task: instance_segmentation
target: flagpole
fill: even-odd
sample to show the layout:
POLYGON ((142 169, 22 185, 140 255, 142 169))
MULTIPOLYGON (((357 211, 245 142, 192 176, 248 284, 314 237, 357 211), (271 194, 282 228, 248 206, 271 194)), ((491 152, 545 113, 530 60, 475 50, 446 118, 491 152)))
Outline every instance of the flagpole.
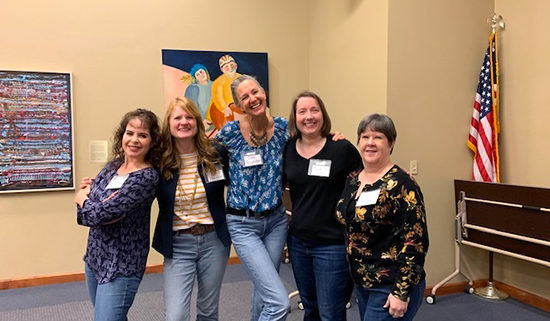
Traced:
MULTIPOLYGON (((494 252, 489 250, 489 276, 487 286, 480 288, 474 289, 474 294, 485 298, 499 300, 504 300, 510 296, 506 293, 495 288, 493 281, 493 268, 494 252)), ((504 29, 505 26, 503 17, 494 12, 493 16, 487 19, 487 23, 490 25, 492 30, 491 41, 494 39, 496 48, 497 45, 496 40, 498 31, 504 29)), ((499 92, 492 92, 493 98, 495 102, 494 106, 496 107, 494 111, 495 126, 495 137, 496 138, 500 129, 499 118, 499 103, 498 98, 499 92)), ((497 182, 500 182, 498 158, 497 159, 496 170, 497 182)), ((496 78, 497 88, 499 88, 498 69, 498 64, 496 64, 497 71, 496 73, 497 79, 496 78)), ((497 155, 498 153, 498 143, 495 139, 495 143, 497 147, 497 155)))
POLYGON ((487 23, 491 26, 492 32, 494 34, 499 31, 505 28, 505 24, 503 19, 501 15, 499 15, 496 13, 494 13, 493 16, 487 19, 487 23))
MULTIPOLYGON (((496 79, 492 80, 495 85, 491 93, 493 101, 494 126, 494 132, 495 140, 494 140, 496 155, 495 169, 496 175, 496 182, 500 184, 500 164, 498 135, 500 134, 500 83, 499 74, 500 76, 498 58, 498 41, 497 32, 505 28, 505 24, 501 15, 494 13, 492 17, 487 19, 487 23, 491 26, 492 32, 491 37, 491 41, 494 42, 495 62, 490 64, 495 66, 495 70, 494 75, 496 79)), ((492 59, 492 54, 490 58, 492 59)))

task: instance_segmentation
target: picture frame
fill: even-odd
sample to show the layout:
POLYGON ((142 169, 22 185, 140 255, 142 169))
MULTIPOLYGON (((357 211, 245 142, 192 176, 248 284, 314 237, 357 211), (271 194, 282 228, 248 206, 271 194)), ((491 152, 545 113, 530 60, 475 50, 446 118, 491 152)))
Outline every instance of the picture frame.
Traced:
POLYGON ((241 109, 234 104, 230 88, 231 83, 241 75, 245 74, 255 77, 265 91, 268 105, 269 101, 268 53, 264 52, 216 51, 169 49, 162 49, 162 63, 164 83, 164 95, 166 108, 175 98, 184 97, 190 100, 197 106, 203 122, 207 136, 211 138, 229 121, 240 120, 244 115, 241 109))
POLYGON ((71 77, 71 73, 28 71, 18 71, 0 70, 0 193, 70 190, 74 190, 74 162, 73 119, 71 77))

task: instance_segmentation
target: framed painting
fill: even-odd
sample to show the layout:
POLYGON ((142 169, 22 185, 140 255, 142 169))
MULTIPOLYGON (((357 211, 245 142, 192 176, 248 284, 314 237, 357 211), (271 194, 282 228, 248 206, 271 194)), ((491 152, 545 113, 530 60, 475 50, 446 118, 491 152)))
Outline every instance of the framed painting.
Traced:
POLYGON ((71 76, 67 73, 14 71, 0 71, 0 193, 12 192, 45 191, 74 189, 73 128, 72 119, 71 88, 71 76))
POLYGON ((184 96, 194 102, 200 111, 207 134, 211 137, 228 122, 244 117, 242 111, 234 104, 230 89, 231 82, 243 74, 247 74, 255 77, 266 91, 267 98, 269 97, 268 70, 267 53, 211 51, 179 50, 166 49, 162 51, 162 63, 164 83, 165 106, 178 97, 184 96))

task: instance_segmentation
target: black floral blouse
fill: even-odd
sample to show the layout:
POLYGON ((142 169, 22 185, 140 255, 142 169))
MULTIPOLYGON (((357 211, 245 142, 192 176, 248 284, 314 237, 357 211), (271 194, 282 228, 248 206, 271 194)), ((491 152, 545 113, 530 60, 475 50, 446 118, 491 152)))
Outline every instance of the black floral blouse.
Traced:
POLYGON ((356 196, 360 183, 358 176, 361 170, 355 171, 348 176, 342 196, 336 207, 336 214, 338 221, 346 226, 346 246, 352 275, 356 284, 366 288, 389 286, 393 295, 402 300, 406 301, 413 287, 425 278, 424 265, 426 253, 429 245, 423 197, 419 186, 408 174, 395 164, 383 177, 371 185, 367 184, 362 191, 380 190, 376 204, 356 207, 356 196))

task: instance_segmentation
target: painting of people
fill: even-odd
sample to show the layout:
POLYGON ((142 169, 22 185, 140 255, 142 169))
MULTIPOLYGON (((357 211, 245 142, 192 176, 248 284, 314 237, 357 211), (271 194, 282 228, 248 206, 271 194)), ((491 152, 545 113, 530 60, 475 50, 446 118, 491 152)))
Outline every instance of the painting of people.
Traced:
POLYGON ((228 121, 239 120, 243 115, 242 111, 234 104, 230 88, 231 83, 242 74, 248 74, 254 76, 265 89, 267 95, 269 90, 268 83, 268 76, 267 53, 183 50, 163 49, 162 54, 162 63, 164 82, 165 107, 177 97, 184 96, 196 104, 202 116, 207 134, 212 138, 228 121))

